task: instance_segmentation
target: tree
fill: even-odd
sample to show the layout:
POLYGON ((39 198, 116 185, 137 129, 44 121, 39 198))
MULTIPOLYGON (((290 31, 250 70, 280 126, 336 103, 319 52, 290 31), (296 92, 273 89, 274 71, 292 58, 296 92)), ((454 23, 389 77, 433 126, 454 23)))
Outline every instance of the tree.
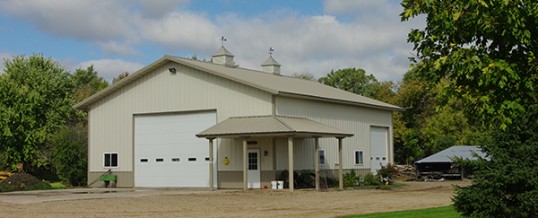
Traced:
POLYGON ((525 111, 525 105, 537 103, 538 95, 536 89, 538 77, 538 61, 535 53, 538 49, 538 3, 532 0, 510 1, 492 0, 470 1, 459 0, 451 1, 432 2, 425 0, 405 0, 401 3, 405 10, 401 15, 404 21, 416 16, 423 14, 427 16, 427 26, 422 30, 414 29, 409 33, 408 41, 414 44, 414 48, 417 52, 415 70, 424 77, 437 81, 446 76, 450 77, 454 83, 447 91, 462 98, 464 104, 469 105, 467 112, 473 117, 488 123, 501 122, 503 128, 512 123, 511 118, 525 111))
POLYGON ((85 69, 76 69, 71 79, 75 88, 74 89, 75 102, 79 102, 83 100, 108 86, 108 82, 103 78, 98 76, 96 71, 94 69, 93 64, 85 69))
POLYGON ((115 83, 118 82, 123 79, 129 76, 129 73, 128 72, 124 72, 120 74, 115 78, 113 78, 113 82, 111 83, 115 83))
POLYGON ((379 84, 378 80, 371 74, 366 76, 366 72, 362 69, 358 68, 347 68, 334 71, 333 69, 327 76, 319 78, 319 82, 324 84, 350 92, 364 96, 369 97, 375 96, 377 91, 378 91, 377 87, 379 84))
POLYGON ((58 63, 49 58, 45 58, 41 55, 33 55, 27 58, 23 56, 16 56, 10 60, 5 61, 5 73, 0 76, 0 145, 3 152, 3 162, 15 170, 18 163, 24 164, 25 169, 34 169, 50 164, 49 156, 48 139, 69 119, 76 116, 73 108, 72 85, 69 80, 69 73, 60 67, 58 63))
POLYGON ((536 155, 538 148, 536 135, 538 94, 538 61, 535 53, 538 49, 538 2, 531 0, 510 1, 504 0, 490 0, 470 1, 460 0, 448 1, 404 0, 402 4, 404 10, 401 16, 403 21, 419 15, 425 15, 427 20, 425 29, 413 29, 407 37, 417 52, 414 69, 422 77, 432 81, 439 81, 445 78, 450 78, 450 85, 445 88, 443 95, 456 97, 461 99, 467 118, 480 123, 494 131, 493 138, 483 141, 483 148, 492 161, 482 161, 471 186, 459 188, 454 199, 456 210, 467 216, 492 217, 538 217, 538 194, 536 158, 526 158, 526 155, 536 155))
POLYGON ((74 126, 64 126, 52 136, 51 140, 53 145, 51 158, 53 166, 56 170, 59 177, 64 183, 73 186, 86 186, 87 170, 87 160, 88 156, 87 149, 87 128, 84 123, 79 123, 74 126))

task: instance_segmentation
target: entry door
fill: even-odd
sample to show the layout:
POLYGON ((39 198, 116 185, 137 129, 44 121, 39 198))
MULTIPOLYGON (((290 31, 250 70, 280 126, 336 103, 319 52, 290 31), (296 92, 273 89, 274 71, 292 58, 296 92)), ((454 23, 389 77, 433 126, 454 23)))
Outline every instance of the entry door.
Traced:
POLYGON ((386 166, 388 162, 388 128, 384 127, 370 127, 371 132, 370 136, 371 148, 371 171, 373 175, 377 174, 377 170, 382 168, 380 166, 386 166))
POLYGON ((260 150, 258 149, 249 149, 248 152, 248 188, 261 188, 260 179, 260 150))

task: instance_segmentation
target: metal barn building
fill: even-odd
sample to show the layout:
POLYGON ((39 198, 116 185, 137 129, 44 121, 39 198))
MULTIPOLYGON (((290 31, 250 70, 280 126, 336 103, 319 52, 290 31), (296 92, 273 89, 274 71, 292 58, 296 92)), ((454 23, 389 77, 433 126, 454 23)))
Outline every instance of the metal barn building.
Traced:
MULTIPOLYGON (((362 174, 379 169, 381 165, 393 162, 393 133, 392 112, 401 109, 393 105, 337 89, 315 82, 280 75, 280 66, 271 56, 262 66, 262 71, 238 68, 233 61, 233 55, 222 46, 208 62, 181 58, 167 55, 151 64, 79 103, 74 107, 88 111, 89 140, 88 145, 88 182, 93 181, 109 169, 118 177, 117 187, 176 187, 259 188, 269 185, 285 170, 295 171, 302 170, 322 171, 338 178, 345 170, 354 170, 362 174)), ((293 190, 292 182, 289 190, 293 190)))

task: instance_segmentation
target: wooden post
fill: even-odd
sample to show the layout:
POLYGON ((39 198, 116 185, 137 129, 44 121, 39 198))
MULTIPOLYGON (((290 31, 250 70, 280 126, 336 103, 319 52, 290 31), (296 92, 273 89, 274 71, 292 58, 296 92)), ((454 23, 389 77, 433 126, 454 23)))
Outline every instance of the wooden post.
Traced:
POLYGON ((338 140, 338 153, 339 167, 338 171, 339 170, 338 174, 339 178, 339 189, 342 190, 343 190, 344 186, 343 185, 343 165, 342 148, 342 139, 344 138, 337 138, 338 140))
POLYGON ((210 191, 213 191, 214 189, 214 166, 213 149, 213 142, 214 138, 209 138, 209 183, 210 191))
POLYGON ((315 185, 316 191, 318 191, 320 190, 320 186, 319 167, 319 137, 315 137, 315 158, 314 156, 315 164, 315 185))
POLYGON ((248 189, 248 173, 247 166, 248 162, 247 147, 247 140, 245 137, 243 140, 243 189, 246 190, 248 189))
POLYGON ((293 139, 292 137, 288 137, 288 150, 289 168, 289 190, 291 192, 295 191, 294 190, 294 170, 293 145, 293 139))

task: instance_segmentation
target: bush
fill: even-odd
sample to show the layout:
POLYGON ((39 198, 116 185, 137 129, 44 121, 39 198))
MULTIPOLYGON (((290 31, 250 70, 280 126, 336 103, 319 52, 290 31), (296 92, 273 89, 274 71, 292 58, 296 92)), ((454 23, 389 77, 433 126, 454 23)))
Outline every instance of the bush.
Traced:
POLYGON ((364 178, 364 185, 369 185, 373 186, 377 185, 381 185, 381 179, 379 175, 379 174, 374 176, 370 171, 364 178))
POLYGON ((453 199, 456 210, 465 216, 478 217, 538 217, 538 158, 538 114, 538 109, 536 106, 530 109, 531 113, 513 120, 514 122, 504 130, 497 128, 492 135, 492 140, 486 143, 483 149, 490 158, 490 160, 479 159, 475 168, 473 184, 467 187, 458 187, 453 199))
POLYGON ((398 169, 391 163, 390 163, 385 166, 382 166, 381 169, 377 170, 377 174, 381 176, 382 178, 386 178, 390 179, 394 178, 394 176, 398 174, 398 169))
POLYGON ((58 175, 63 182, 72 186, 85 186, 87 177, 87 132, 85 127, 81 125, 63 128, 53 137, 52 142, 54 146, 52 150, 52 163, 56 170, 58 175))
POLYGON ((344 187, 352 187, 357 185, 359 180, 360 176, 357 176, 353 170, 343 175, 344 187))

